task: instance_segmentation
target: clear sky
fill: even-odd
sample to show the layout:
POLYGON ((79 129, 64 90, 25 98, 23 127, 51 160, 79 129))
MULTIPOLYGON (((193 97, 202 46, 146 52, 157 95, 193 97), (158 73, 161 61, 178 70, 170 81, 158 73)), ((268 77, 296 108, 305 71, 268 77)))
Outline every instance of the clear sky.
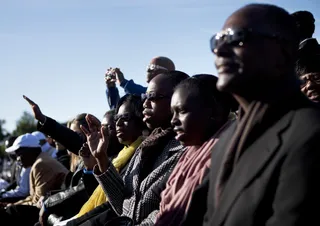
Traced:
MULTIPOLYGON (((14 130, 16 121, 25 110, 31 112, 29 106, 22 97, 23 93, 40 105, 43 113, 59 121, 65 121, 82 112, 92 113, 100 119, 108 107, 105 93, 104 72, 109 67, 119 67, 127 78, 132 78, 135 82, 145 85, 145 73, 146 67, 152 57, 159 55, 167 56, 174 61, 178 70, 184 71, 190 75, 198 73, 216 73, 213 62, 214 58, 209 49, 209 40, 212 35, 221 29, 224 21, 234 10, 246 4, 255 1, 233 0, 163 0, 159 1, 149 0, 47 0, 0 0, 0 94, 0 119, 6 119, 5 128, 9 131, 14 130)), ((320 12, 318 0, 269 0, 264 3, 272 3, 283 7, 290 12, 301 10, 310 10, 316 18, 316 30, 315 37, 320 38, 320 12)))

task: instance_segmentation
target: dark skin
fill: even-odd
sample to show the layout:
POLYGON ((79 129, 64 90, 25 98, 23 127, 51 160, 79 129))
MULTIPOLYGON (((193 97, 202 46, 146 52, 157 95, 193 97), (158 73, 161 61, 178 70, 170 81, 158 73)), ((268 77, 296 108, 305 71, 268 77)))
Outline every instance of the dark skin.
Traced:
MULTIPOLYGON (((291 73, 293 63, 293 51, 292 46, 285 45, 278 40, 260 36, 254 37, 241 46, 235 45, 229 45, 224 43, 218 46, 214 51, 217 57, 215 63, 219 76, 217 86, 218 90, 232 93, 243 109, 246 111, 250 103, 255 100, 261 100, 267 102, 272 98, 276 98, 270 87, 274 86, 281 80, 283 76, 291 73)), ((268 20, 261 15, 265 14, 260 9, 244 7, 231 15, 224 24, 223 30, 230 28, 234 29, 241 28, 249 28, 261 30, 267 33, 273 34, 280 31, 275 30, 268 20)), ((287 37, 287 34, 284 33, 280 35, 287 37)))
POLYGON ((118 139, 116 135, 116 127, 114 119, 114 116, 111 114, 107 114, 103 119, 100 125, 106 127, 109 135, 109 144, 107 152, 108 152, 108 156, 112 157, 113 156, 117 155, 119 151, 123 148, 123 145, 119 143, 118 139))
MULTIPOLYGON (((173 86, 170 84, 168 76, 162 74, 154 78, 150 83, 147 92, 156 92, 166 97, 164 97, 153 101, 146 100, 144 104, 144 113, 145 117, 144 120, 147 124, 150 129, 154 129, 160 127, 164 129, 171 127, 171 123, 170 122, 172 115, 170 107, 170 103, 173 90, 173 86)), ((110 160, 109 160, 105 150, 108 148, 109 142, 109 136, 103 125, 100 130, 96 124, 96 120, 89 114, 86 118, 89 125, 89 130, 83 127, 81 127, 84 133, 86 134, 88 143, 92 154, 97 160, 97 164, 100 172, 94 172, 98 174, 107 170, 110 164, 110 160)))
MULTIPOLYGON (((121 118, 116 121, 116 135, 120 143, 124 145, 128 146, 136 140, 142 133, 141 128, 140 130, 138 126, 135 122, 134 118, 130 117, 128 119, 124 118, 121 118)), ((127 115, 132 116, 132 114, 129 107, 127 103, 123 103, 120 107, 117 114, 119 116, 123 116, 127 115)))
MULTIPOLYGON (((101 172, 105 172, 108 168, 111 162, 108 157, 108 153, 106 151, 109 146, 109 134, 107 129, 105 125, 103 125, 99 129, 99 122, 96 118, 88 114, 86 118, 89 126, 89 129, 82 127, 81 128, 86 136, 87 138, 88 145, 90 149, 92 156, 96 159, 98 167, 101 172)), ((124 128, 124 125, 118 122, 115 127, 119 130, 122 127, 121 135, 117 132, 117 137, 121 136, 121 139, 123 143, 129 145, 133 142, 140 136, 141 136, 142 132, 141 128, 138 128, 136 124, 132 120, 127 122, 126 123, 128 128, 124 128), (126 134, 127 132, 133 134, 126 134)), ((120 114, 124 113, 129 111, 125 105, 121 110, 122 105, 119 109, 120 114)))
POLYGON ((24 168, 27 168, 32 166, 41 152, 41 148, 39 151, 30 151, 25 148, 21 148, 16 151, 17 161, 19 161, 24 168))
POLYGON ((143 105, 144 109, 143 113, 144 117, 143 121, 147 124, 148 128, 152 130, 159 127, 163 129, 168 129, 171 125, 170 121, 172 117, 170 106, 171 98, 173 92, 173 88, 169 81, 168 77, 162 74, 154 78, 149 84, 147 89, 147 93, 154 93, 160 97, 153 100, 145 100, 143 105))
MULTIPOLYGON (((17 157, 17 161, 21 163, 21 165, 25 168, 31 167, 34 163, 41 152, 41 151, 40 147, 38 151, 34 150, 31 151, 26 148, 20 148, 15 152, 17 157)), ((12 205, 11 203, 0 203, 0 209, 1 209, 7 206, 12 205)))
POLYGON ((301 87, 301 91, 311 100, 315 102, 320 102, 320 73, 309 73, 300 77, 301 80, 303 81, 301 87))
POLYGON ((173 113, 173 117, 171 123, 174 128, 174 130, 177 134, 176 139, 180 141, 184 146, 200 146, 213 135, 212 131, 214 126, 212 120, 213 112, 211 108, 207 108, 202 104, 201 97, 192 95, 188 90, 181 88, 174 92, 171 102, 171 108, 173 113))
MULTIPOLYGON (((150 64, 154 64, 165 68, 169 70, 167 71, 171 71, 175 70, 175 68, 174 64, 169 58, 163 57, 154 57, 150 62, 150 64)), ((166 70, 158 69, 159 70, 147 71, 147 83, 148 83, 157 75, 162 73, 167 72, 166 70)))
MULTIPOLYGON (((148 83, 156 76, 162 73, 175 70, 175 66, 173 62, 169 58, 165 57, 156 57, 151 60, 149 64, 152 64, 166 68, 167 70, 162 69, 150 70, 147 71, 146 82, 148 83)), ((110 75, 105 76, 106 84, 110 87, 114 87, 116 82, 120 85, 125 79, 124 75, 123 74, 119 68, 109 68, 106 74, 108 73, 112 74, 110 75)))

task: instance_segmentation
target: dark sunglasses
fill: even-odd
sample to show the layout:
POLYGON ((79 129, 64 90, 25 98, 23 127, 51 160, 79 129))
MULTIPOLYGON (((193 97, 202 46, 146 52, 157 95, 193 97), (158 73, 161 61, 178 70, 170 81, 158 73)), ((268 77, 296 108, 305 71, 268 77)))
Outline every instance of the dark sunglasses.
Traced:
POLYGON ((212 52, 214 52, 217 47, 223 44, 227 44, 233 46, 243 46, 244 43, 248 41, 254 36, 258 36, 266 38, 285 40, 286 39, 282 37, 277 34, 268 33, 268 32, 261 31, 250 29, 233 29, 229 28, 227 29, 222 31, 214 35, 210 40, 210 47, 212 52))
POLYGON ((164 95, 153 93, 144 93, 146 94, 141 94, 141 97, 142 101, 148 100, 150 101, 154 101, 165 98, 167 98, 169 97, 164 95))
POLYGON ((122 120, 127 122, 132 118, 130 114, 126 113, 128 114, 122 114, 120 115, 118 114, 114 116, 114 121, 117 122, 119 121, 117 120, 122 120))

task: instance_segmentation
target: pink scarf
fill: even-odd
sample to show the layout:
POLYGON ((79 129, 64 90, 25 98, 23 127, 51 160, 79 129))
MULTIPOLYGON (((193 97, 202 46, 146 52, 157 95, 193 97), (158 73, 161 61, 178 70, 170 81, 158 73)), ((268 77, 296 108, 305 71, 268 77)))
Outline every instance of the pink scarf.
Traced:
POLYGON ((197 186, 200 185, 205 175, 207 168, 209 168, 211 163, 211 151, 213 147, 218 140, 215 135, 207 141, 199 148, 191 146, 187 149, 185 153, 180 159, 167 182, 165 190, 161 194, 161 198, 160 209, 159 213, 157 217, 157 221, 155 225, 180 225, 182 220, 188 209, 191 201, 192 194, 197 186))

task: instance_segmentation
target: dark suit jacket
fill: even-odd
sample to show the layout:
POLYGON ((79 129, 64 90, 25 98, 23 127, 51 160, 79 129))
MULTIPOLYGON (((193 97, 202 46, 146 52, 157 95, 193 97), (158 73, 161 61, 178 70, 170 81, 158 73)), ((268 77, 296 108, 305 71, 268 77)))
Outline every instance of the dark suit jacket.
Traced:
POLYGON ((222 135, 214 150, 209 178, 210 178, 207 205, 207 211, 203 225, 220 226, 259 226, 263 225, 276 226, 318 225, 319 219, 318 207, 320 202, 320 185, 319 181, 320 171, 320 111, 302 95, 298 95, 297 99, 289 100, 291 105, 286 112, 259 136, 246 148, 236 165, 226 185, 220 200, 218 208, 215 209, 215 189, 217 178, 225 152, 236 127, 235 123, 222 135))

